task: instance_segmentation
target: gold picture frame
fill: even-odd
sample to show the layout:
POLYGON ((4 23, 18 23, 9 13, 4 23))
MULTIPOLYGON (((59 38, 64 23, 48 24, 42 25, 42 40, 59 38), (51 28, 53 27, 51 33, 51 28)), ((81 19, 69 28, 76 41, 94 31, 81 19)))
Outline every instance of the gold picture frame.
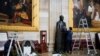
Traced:
POLYGON ((39 31, 39 0, 32 0, 32 21, 31 26, 18 26, 10 25, 12 26, 8 25, 0 25, 0 31, 39 31))
MULTIPOLYGON (((74 3, 73 5, 73 0, 69 0, 68 9, 69 21, 68 20, 69 27, 72 27, 73 28, 73 32, 76 32, 80 29, 82 28, 74 28, 73 25, 74 27, 73 20, 73 7, 74 3)), ((100 27, 96 28, 97 27, 95 27, 89 28, 89 31, 92 32, 100 32, 100 27)), ((96 23, 96 25, 97 25, 97 24, 96 23)))

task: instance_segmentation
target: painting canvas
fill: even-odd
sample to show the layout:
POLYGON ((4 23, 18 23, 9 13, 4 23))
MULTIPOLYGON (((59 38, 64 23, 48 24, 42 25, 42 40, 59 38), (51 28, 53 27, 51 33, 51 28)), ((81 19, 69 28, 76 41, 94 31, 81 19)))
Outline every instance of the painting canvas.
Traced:
POLYGON ((32 0, 0 0, 0 27, 1 25, 4 29, 4 25, 5 26, 9 27, 7 28, 11 27, 15 27, 16 29, 17 25, 19 29, 20 27, 20 31, 22 27, 23 28, 22 31, 23 29, 28 30, 26 29, 30 29, 29 28, 25 29, 25 26, 26 27, 33 27, 37 28, 38 27, 34 25, 38 25, 39 21, 39 19, 37 18, 39 18, 38 14, 39 8, 38 9, 39 5, 39 1, 37 0, 38 1, 32 0))
POLYGON ((70 2, 69 2, 69 6, 71 6, 71 7, 69 7, 69 17, 73 17, 69 19, 73 19, 69 21, 72 22, 72 26, 75 29, 75 28, 78 28, 79 22, 80 19, 83 17, 87 19, 87 23, 89 27, 92 31, 95 31, 96 30, 96 31, 99 31, 100 30, 100 0, 69 0, 70 2), (71 5, 72 5, 72 6, 71 5), (71 16, 70 16, 71 15, 71 16))
POLYGON ((82 16, 85 16, 86 20, 87 18, 88 26, 91 28, 100 28, 100 2, 99 4, 100 0, 95 1, 91 0, 73 0, 73 7, 74 5, 73 10, 73 24, 76 24, 73 26, 77 28, 79 23, 79 19, 80 20, 82 16))
POLYGON ((31 10, 32 6, 32 0, 0 0, 0 16, 1 20, 0 18, 0 24, 1 24, 5 25, 3 24, 8 25, 6 24, 11 25, 22 25, 20 26, 26 25, 30 25, 31 27, 32 21, 32 8, 31 10))

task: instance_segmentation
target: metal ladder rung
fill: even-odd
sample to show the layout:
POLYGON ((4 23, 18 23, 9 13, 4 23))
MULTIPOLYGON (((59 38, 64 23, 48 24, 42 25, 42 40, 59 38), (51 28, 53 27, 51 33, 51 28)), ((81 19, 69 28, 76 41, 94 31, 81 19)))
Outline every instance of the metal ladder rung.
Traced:
POLYGON ((88 45, 89 47, 93 47, 93 45, 88 45))
POLYGON ((79 47, 75 47, 72 49, 79 49, 79 47))
POLYGON ((84 23, 84 25, 87 25, 87 23, 84 23))
POLYGON ((79 24, 80 26, 84 24, 79 24))
POLYGON ((90 41, 92 40, 88 38, 87 40, 90 41))
POLYGON ((80 43, 76 43, 73 45, 78 45, 80 43))
POLYGON ((91 39, 87 39, 87 43, 92 43, 92 40, 91 39))

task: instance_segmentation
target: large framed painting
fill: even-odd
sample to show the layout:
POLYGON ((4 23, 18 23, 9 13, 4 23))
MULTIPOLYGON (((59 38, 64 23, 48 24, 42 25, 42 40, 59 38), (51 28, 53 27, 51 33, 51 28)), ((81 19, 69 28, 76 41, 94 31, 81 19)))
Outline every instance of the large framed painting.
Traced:
POLYGON ((0 0, 0 31, 38 31, 39 29, 39 0, 0 0))
POLYGON ((79 21, 83 15, 84 15, 84 16, 87 20, 87 25, 88 23, 89 29, 90 31, 99 32, 100 30, 100 0, 69 0, 69 24, 72 28, 73 26, 73 31, 77 31, 79 23, 79 21))

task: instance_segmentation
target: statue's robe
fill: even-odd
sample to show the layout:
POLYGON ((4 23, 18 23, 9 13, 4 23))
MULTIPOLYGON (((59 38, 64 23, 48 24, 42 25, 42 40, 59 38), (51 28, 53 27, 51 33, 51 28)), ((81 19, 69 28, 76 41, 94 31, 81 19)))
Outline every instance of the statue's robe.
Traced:
POLYGON ((65 46, 66 38, 65 40, 66 36, 65 38, 66 34, 66 26, 65 22, 61 21, 58 21, 56 25, 56 29, 55 38, 54 51, 54 52, 59 53, 66 51, 65 50, 65 46))

